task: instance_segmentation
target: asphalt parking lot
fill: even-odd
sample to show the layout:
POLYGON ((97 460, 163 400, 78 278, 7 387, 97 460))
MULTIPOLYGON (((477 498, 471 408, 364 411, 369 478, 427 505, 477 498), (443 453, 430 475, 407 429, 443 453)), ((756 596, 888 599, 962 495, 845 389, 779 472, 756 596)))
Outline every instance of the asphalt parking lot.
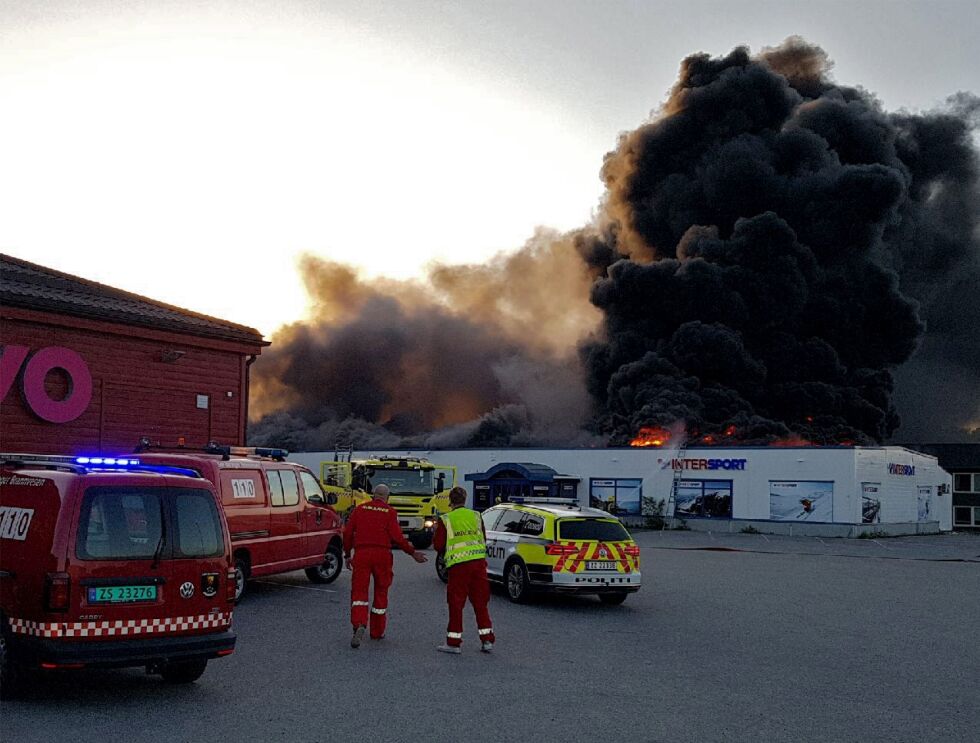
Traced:
POLYGON ((493 655, 478 653, 472 613, 467 618, 463 655, 450 657, 434 651, 445 629, 444 589, 430 564, 417 565, 398 553, 387 639, 349 649, 349 573, 330 586, 313 586, 299 572, 255 582, 234 614, 239 646, 232 657, 212 662, 199 683, 177 688, 133 670, 65 674, 46 683, 32 700, 2 704, 2 741, 376 741, 516 741, 525 740, 616 741, 976 741, 980 718, 976 697, 980 674, 980 537, 954 535, 893 540, 838 540, 640 531, 645 587, 620 607, 607 607, 590 598, 548 598, 527 606, 512 605, 498 592, 490 605, 500 641, 493 655))

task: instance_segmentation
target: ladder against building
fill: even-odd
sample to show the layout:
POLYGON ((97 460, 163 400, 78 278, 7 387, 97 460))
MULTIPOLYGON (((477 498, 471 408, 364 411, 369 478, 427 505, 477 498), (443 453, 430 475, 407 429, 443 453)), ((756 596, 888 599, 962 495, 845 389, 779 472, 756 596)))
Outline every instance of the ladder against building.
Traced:
POLYGON ((674 512, 676 508, 676 496, 679 484, 683 477, 683 467, 687 446, 686 438, 681 444, 676 453, 676 456, 669 461, 672 468, 672 475, 670 489, 665 504, 662 522, 662 530, 669 528, 673 529, 674 516, 674 512), (674 467, 675 460, 679 465, 674 467))

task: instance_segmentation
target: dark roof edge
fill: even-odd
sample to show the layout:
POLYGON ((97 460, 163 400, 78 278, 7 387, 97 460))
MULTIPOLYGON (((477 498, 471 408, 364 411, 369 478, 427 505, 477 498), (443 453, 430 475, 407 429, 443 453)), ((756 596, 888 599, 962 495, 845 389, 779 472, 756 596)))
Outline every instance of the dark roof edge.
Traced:
MULTIPOLYGON (((187 316, 226 327, 231 332, 223 334, 218 327, 203 332, 199 329, 188 329, 188 333, 239 341, 246 341, 240 335, 253 336, 256 344, 266 346, 271 345, 259 331, 253 328, 173 305, 77 276, 53 269, 0 252, 0 261, 8 261, 41 272, 48 273, 69 281, 74 281, 88 286, 97 291, 117 298, 140 302, 169 310, 187 316)), ((11 301, 7 300, 4 304, 24 308, 51 311, 51 305, 58 305, 54 302, 46 305, 42 302, 11 301)), ((164 322, 157 323, 151 320, 128 320, 122 324, 145 326, 175 332, 181 332, 164 322)), ((73 308, 73 314, 101 320, 105 320, 105 316, 98 313, 80 312, 73 308)))

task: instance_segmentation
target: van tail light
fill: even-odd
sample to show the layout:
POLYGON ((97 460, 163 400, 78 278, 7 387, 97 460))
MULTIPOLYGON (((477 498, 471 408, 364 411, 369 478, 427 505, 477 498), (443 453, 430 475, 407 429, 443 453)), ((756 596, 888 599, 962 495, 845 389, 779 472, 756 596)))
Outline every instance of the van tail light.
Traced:
POLYGON ((635 545, 632 545, 623 547, 623 553, 628 556, 634 557, 638 557, 640 554, 640 548, 635 545))
POLYGON ((45 591, 45 606, 48 611, 64 612, 68 610, 70 601, 70 577, 68 573, 60 572, 46 574, 45 591))
POLYGON ((236 591, 236 572, 233 570, 228 570, 226 577, 226 600, 230 603, 234 603, 236 591))
POLYGON ((549 555, 560 556, 578 554, 579 548, 573 545, 565 545, 554 543, 547 545, 545 552, 549 555))

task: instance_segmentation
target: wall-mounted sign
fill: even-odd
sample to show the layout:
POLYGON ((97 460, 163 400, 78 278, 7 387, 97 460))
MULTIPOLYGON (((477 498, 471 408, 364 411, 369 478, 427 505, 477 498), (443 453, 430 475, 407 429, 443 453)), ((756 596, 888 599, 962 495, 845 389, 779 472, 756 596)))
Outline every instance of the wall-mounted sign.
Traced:
POLYGON ((199 409, 208 409, 209 403, 209 399, 208 395, 196 395, 196 407, 199 409))
POLYGON ((906 464, 888 463, 887 468, 888 474, 902 476, 915 476, 915 466, 906 464))
POLYGON ((747 459, 709 459, 705 458, 663 459, 658 459, 661 469, 666 469, 671 468, 675 470, 746 470, 747 459))
POLYGON ((53 346, 41 349, 28 358, 29 348, 25 346, 4 345, 0 357, 0 401, 5 399, 15 379, 20 373, 22 394, 29 409, 40 418, 51 423, 66 423, 76 419, 84 413, 91 401, 93 387, 91 375, 86 363, 79 354, 68 348, 53 346), (68 377, 68 392, 62 400, 55 400, 49 397, 45 384, 48 373, 56 369, 62 369, 68 377))

